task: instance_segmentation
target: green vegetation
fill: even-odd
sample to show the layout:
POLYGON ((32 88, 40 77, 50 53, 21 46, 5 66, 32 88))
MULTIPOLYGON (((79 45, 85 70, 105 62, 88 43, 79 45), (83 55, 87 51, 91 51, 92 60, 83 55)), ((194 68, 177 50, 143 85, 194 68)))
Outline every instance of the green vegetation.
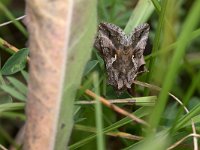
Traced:
MULTIPOLYGON (((61 107, 61 112, 59 126, 62 120, 69 124, 69 128, 64 132, 58 129, 59 134, 56 140, 57 149, 63 146, 67 139, 70 138, 69 149, 83 149, 90 150, 117 149, 160 150, 164 149, 189 150, 200 147, 200 85, 200 49, 200 22, 199 18, 200 10, 200 0, 187 1, 181 0, 176 1, 172 0, 143 0, 133 1, 129 0, 125 1, 121 0, 99 0, 96 8, 94 3, 88 4, 86 14, 78 14, 83 17, 82 23, 84 28, 75 27, 74 35, 80 40, 74 40, 70 47, 71 55, 76 56, 76 61, 69 62, 69 70, 68 75, 65 81, 66 85, 63 95, 63 106, 69 104, 67 108, 61 107), (143 82, 140 84, 135 84, 134 91, 135 96, 133 97, 126 91, 120 95, 114 91, 112 87, 106 84, 107 77, 103 61, 95 48, 91 49, 90 41, 85 37, 91 37, 96 24, 96 19, 99 22, 109 22, 118 25, 128 34, 138 25, 147 22, 150 26, 149 43, 145 51, 146 68, 150 71, 138 77, 137 80, 143 82), (84 92, 88 89, 92 91, 98 96, 101 96, 108 100, 134 100, 134 103, 121 103, 116 105, 149 124, 146 126, 133 121, 130 117, 122 115, 99 102, 99 97, 92 97, 84 92), (91 57, 85 66, 85 58, 90 56, 83 51, 86 50, 91 51, 91 57), (79 101, 89 101, 94 99, 96 104, 83 104, 77 102, 79 101), (67 118, 68 112, 72 114, 73 111, 74 121, 67 118), (184 139, 181 143, 177 143, 180 139, 184 139), (76 92, 76 86, 78 88, 81 81, 80 87, 76 92), (75 98, 75 104, 71 101, 75 98), (71 137, 70 132, 73 125, 71 137), (73 53, 73 49, 78 50, 73 53), (145 83, 149 84, 146 88, 145 83)), ((16 148, 20 147, 16 140, 16 133, 18 133, 26 119, 24 110, 27 98, 28 87, 27 87, 29 71, 28 64, 32 62, 28 55, 29 51, 27 46, 28 36, 27 31, 22 22, 13 19, 24 15, 24 3, 15 6, 15 0, 2 0, 0 2, 0 64, 0 149, 3 147, 8 148, 12 145, 16 148), (3 26, 1 24, 12 19, 13 23, 3 26), (12 43, 12 45, 6 45, 5 42, 12 43)))

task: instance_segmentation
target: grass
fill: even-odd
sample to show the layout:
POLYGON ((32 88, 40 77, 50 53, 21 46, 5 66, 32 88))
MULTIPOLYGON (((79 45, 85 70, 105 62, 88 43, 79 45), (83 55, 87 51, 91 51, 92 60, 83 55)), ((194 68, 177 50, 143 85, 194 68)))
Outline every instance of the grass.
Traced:
MULTIPOLYGON (((102 105, 99 99, 98 100, 98 96, 96 99, 97 103, 95 105, 95 116, 96 120, 97 134, 97 146, 98 150, 102 150, 105 149, 104 136, 102 130, 103 132, 102 111, 102 105)), ((99 89, 99 85, 98 81, 99 81, 98 75, 99 74, 95 73, 93 75, 93 80, 95 89, 95 93, 98 95, 100 94, 99 89)))
POLYGON ((157 128, 161 115, 164 110, 165 105, 166 105, 168 93, 173 84, 175 77, 178 72, 180 61, 181 58, 183 58, 186 48, 186 47, 188 44, 188 36, 190 36, 190 34, 194 29, 197 23, 198 23, 197 14, 199 13, 199 9, 197 8, 200 6, 200 2, 199 4, 197 0, 193 5, 192 12, 191 10, 186 19, 184 24, 183 25, 181 34, 180 32, 180 37, 178 40, 178 44, 174 54, 172 58, 171 63, 169 66, 169 70, 167 73, 163 83, 163 88, 159 96, 159 100, 160 100, 157 105, 156 109, 154 109, 152 116, 152 124, 153 128, 157 128), (155 118, 154 116, 156 115, 157 117, 155 118))
MULTIPOLYGON (((63 95, 63 99, 61 114, 61 120, 69 123, 69 128, 64 132, 60 129, 60 136, 57 136, 57 143, 58 147, 65 147, 66 139, 71 140, 68 144, 69 149, 95 149, 102 150, 107 148, 116 150, 115 146, 120 149, 149 149, 156 150, 176 147, 176 149, 198 149, 198 141, 200 129, 198 126, 200 122, 199 115, 200 117, 200 82, 199 59, 200 53, 199 49, 200 37, 199 21, 198 17, 200 12, 200 1, 196 0, 191 1, 191 6, 187 5, 185 1, 161 0, 163 1, 152 0, 151 3, 147 0, 141 0, 133 5, 133 1, 110 0, 100 0, 96 8, 94 3, 90 3, 86 13, 82 14, 82 18, 87 17, 83 20, 84 28, 79 28, 78 23, 73 25, 78 30, 73 30, 77 40, 73 41, 70 48, 71 55, 74 55, 77 61, 71 61, 68 65, 71 70, 69 78, 65 81, 66 85, 63 95), (149 40, 152 45, 152 53, 144 57, 145 58, 149 72, 137 78, 137 80, 152 84, 146 88, 135 84, 135 97, 131 97, 126 91, 119 96, 110 85, 106 84, 106 76, 104 64, 102 60, 97 53, 96 49, 92 49, 92 44, 87 37, 92 37, 93 31, 97 26, 95 20, 114 23, 122 28, 127 35, 138 25, 147 22, 151 25, 149 40), (94 99, 85 93, 86 88, 92 91, 98 96, 114 100, 118 99, 123 100, 129 98, 135 100, 135 104, 129 105, 125 103, 116 104, 122 109, 128 110, 132 114, 138 118, 144 120, 148 123, 148 127, 135 122, 127 116, 122 116, 112 109, 101 104, 97 98, 95 104, 86 105, 84 104, 78 104, 78 109, 74 110, 73 105, 73 98, 77 101, 89 101, 94 99), (179 98, 183 104, 178 103, 176 99, 169 97, 169 92, 179 98), (161 86, 161 90, 157 91, 152 87, 155 85, 161 86), (86 57, 88 59, 91 51, 91 57, 85 67, 86 57), (74 127, 71 135, 71 129, 74 124, 74 127), (70 120, 70 114, 74 118, 70 120), (132 137, 140 137, 139 140, 132 137), (98 16, 95 15, 98 10, 98 16), (82 88, 78 88, 80 84, 82 88)), ((7 25, 0 28, 1 69, 1 73, 9 72, 11 74, 0 74, 0 121, 3 122, 0 126, 0 141, 1 145, 7 148, 11 145, 17 147, 21 145, 16 143, 13 131, 18 132, 17 125, 24 122, 26 118, 24 111, 27 95, 28 67, 20 62, 26 62, 27 56, 14 52, 15 48, 23 50, 25 44, 15 38, 17 36, 27 39, 27 32, 21 21, 14 21, 12 25, 7 25), (4 41, 12 43, 10 47, 5 47, 4 41), (10 129, 5 128, 7 124, 10 124, 10 129), (14 61, 9 62, 10 55, 14 61), (13 73, 11 68, 14 68, 18 67, 13 73), (17 35, 14 34, 13 29, 17 35)), ((0 8, 3 12, 0 16, 0 24, 18 17, 16 14, 24 14, 23 10, 17 13, 11 9, 13 5, 13 1, 1 1, 0 8)))
MULTIPOLYGON (((159 49, 160 44, 160 40, 162 32, 164 22, 165 18, 165 14, 168 0, 163 0, 162 3, 162 9, 160 11, 158 22, 157 29, 155 33, 155 37, 153 42, 152 53, 154 53, 158 51, 159 49)), ((151 79, 153 75, 153 70, 155 61, 155 57, 154 57, 150 59, 148 68, 150 73, 147 75, 146 82, 148 83, 151 79)), ((145 93, 147 95, 150 93, 146 90, 145 93)), ((153 6, 158 6, 156 5, 155 5, 153 6)))

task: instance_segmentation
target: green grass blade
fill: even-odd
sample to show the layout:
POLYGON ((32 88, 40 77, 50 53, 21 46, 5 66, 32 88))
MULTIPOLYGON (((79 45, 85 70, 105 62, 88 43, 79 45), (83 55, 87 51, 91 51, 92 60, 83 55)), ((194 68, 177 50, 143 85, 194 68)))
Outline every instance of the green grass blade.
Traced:
POLYGON ((85 66, 89 59, 91 53, 95 35, 97 24, 97 0, 77 0, 72 2, 74 7, 73 11, 76 15, 72 17, 71 29, 70 30, 71 32, 69 44, 67 51, 68 55, 67 59, 67 66, 65 72, 65 80, 63 84, 62 95, 62 99, 61 103, 59 120, 57 128, 58 129, 57 134, 55 148, 58 150, 66 148, 66 142, 69 142, 73 125, 74 102, 77 90, 79 88, 85 66), (84 5, 84 10, 83 8, 84 5), (80 17, 81 14, 81 19, 80 17))
MULTIPOLYGON (((177 44, 177 42, 175 42, 173 43, 167 47, 163 48, 162 47, 159 51, 153 52, 149 55, 145 57, 145 59, 146 61, 152 58, 152 57, 156 57, 157 56, 165 53, 170 52, 176 48, 177 44)), ((188 37, 188 41, 191 42, 199 37, 200 37, 200 29, 196 29, 198 30, 193 31, 190 37, 189 39, 188 37)))
POLYGON ((105 3, 106 3, 105 0, 99 0, 99 6, 98 4, 99 8, 99 12, 101 13, 98 13, 103 15, 101 16, 107 20, 105 21, 110 20, 110 16, 108 15, 108 11, 107 11, 105 3))
POLYGON ((193 108, 192 107, 192 111, 191 109, 190 112, 182 117, 182 118, 179 119, 178 122, 175 127, 175 130, 179 130, 181 128, 190 121, 191 121, 192 118, 200 114, 200 104, 198 105, 193 108))
POLYGON ((167 73, 163 83, 163 87, 161 92, 159 95, 159 99, 157 104, 150 118, 150 122, 153 129, 157 128, 163 111, 167 101, 168 96, 168 92, 169 92, 172 86, 176 75, 178 71, 180 65, 180 61, 184 54, 186 49, 186 47, 188 44, 188 38, 190 35, 192 31, 193 31, 199 20, 198 17, 199 12, 200 14, 200 1, 196 0, 198 1, 195 1, 184 23, 181 34, 180 34, 177 46, 176 51, 175 51, 167 73))
POLYGON ((28 81, 28 79, 29 75, 26 71, 22 70, 21 69, 21 73, 24 78, 26 81, 27 83, 28 81))
POLYGON ((85 69, 83 75, 84 76, 85 76, 93 70, 98 63, 98 61, 96 60, 92 60, 88 62, 87 63, 85 67, 85 69))
POLYGON ((160 131, 159 133, 157 133, 156 137, 149 137, 144 140, 139 142, 139 143, 134 144, 128 147, 123 149, 124 150, 166 150, 167 146, 169 142, 169 140, 168 133, 164 130, 160 131))
POLYGON ((25 103, 8 103, 6 104, 1 104, 0 107, 0 112, 9 111, 19 110, 23 110, 25 106, 25 103))
POLYGON ((5 82, 1 73, 0 71, 0 84, 3 84, 4 86, 5 82))
MULTIPOLYGON (((105 148, 104 140, 103 129, 103 122, 102 115, 103 117, 102 110, 102 105, 98 98, 96 98, 95 111, 96 124, 97 132, 97 149, 100 150, 104 150, 105 148)), ((99 82, 98 74, 96 73, 93 74, 93 79, 95 90, 95 94, 100 95, 99 86, 98 80, 99 82)))
POLYGON ((0 118, 2 118, 11 119, 15 121, 17 117, 19 120, 25 121, 26 119, 26 118, 25 114, 16 112, 10 112, 4 111, 6 112, 1 112, 0 114, 0 118))
POLYGON ((159 13, 161 12, 161 7, 158 1, 156 0, 151 0, 158 14, 159 13))
MULTIPOLYGON (((184 96, 183 102, 184 106, 188 106, 187 105, 195 90, 196 89, 200 82, 200 70, 199 72, 193 79, 193 80, 186 93, 184 96)), ((176 126, 178 119, 182 113, 183 113, 184 109, 185 108, 181 107, 180 106, 179 111, 176 116, 176 118, 174 124, 172 128, 172 132, 173 131, 173 127, 176 126)))
POLYGON ((16 98, 19 100, 24 101, 26 101, 26 97, 14 88, 8 85, 1 85, 0 88, 7 93, 16 98))
MULTIPOLYGON (((158 51, 160 43, 161 33, 163 28, 165 15, 167 5, 167 1, 169 0, 163 0, 162 3, 161 7, 162 7, 159 17, 158 26, 156 31, 155 36, 153 43, 152 53, 156 53, 154 52, 158 51)), ((149 64, 148 68, 149 72, 147 75, 146 81, 148 84, 150 80, 153 75, 153 67, 155 62, 155 58, 151 58, 149 64)), ((149 90, 147 88, 145 91, 145 95, 148 95, 149 90)))
POLYGON ((24 95, 26 95, 28 90, 26 85, 20 81, 15 78, 11 77, 7 77, 7 78, 12 85, 20 92, 24 95))
MULTIPOLYGON (((120 120, 105 128, 104 127, 103 133, 107 133, 125 125, 134 121, 128 117, 126 117, 120 120)), ((82 146, 96 138, 96 134, 92 135, 83 139, 84 140, 81 140, 74 144, 70 146, 69 147, 70 150, 73 150, 78 148, 82 146)), ((134 112, 134 116, 135 115, 139 118, 143 117, 150 113, 150 109, 146 107, 142 107, 140 108, 134 112)))
MULTIPOLYGON (((192 119, 195 124, 199 124, 200 122, 200 115, 196 115, 198 116, 193 117, 193 119, 192 119)), ((182 127, 179 129, 184 128, 190 126, 191 128, 191 120, 186 123, 180 126, 182 127)), ((178 129, 178 128, 177 127, 177 129, 178 129)))
POLYGON ((154 11, 154 7, 151 1, 147 0, 140 0, 137 4, 133 11, 131 16, 124 30, 125 33, 128 34, 137 26, 141 24, 142 23, 146 22, 153 12, 154 11))

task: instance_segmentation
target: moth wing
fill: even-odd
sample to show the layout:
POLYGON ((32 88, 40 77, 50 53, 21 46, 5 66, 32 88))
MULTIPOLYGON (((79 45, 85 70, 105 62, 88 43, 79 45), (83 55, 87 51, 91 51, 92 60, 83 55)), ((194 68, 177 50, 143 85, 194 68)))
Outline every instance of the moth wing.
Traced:
POLYGON ((137 75, 143 73, 143 72, 147 72, 147 70, 144 65, 145 65, 145 62, 143 54, 144 50, 146 46, 149 33, 149 29, 150 29, 149 25, 145 23, 145 24, 140 25, 135 28, 132 34, 132 38, 131 36, 132 42, 132 46, 134 50, 138 63, 138 67, 139 67, 137 74, 137 75))
POLYGON ((99 28, 99 30, 101 30, 106 34, 107 34, 108 37, 117 37, 121 36, 125 34, 121 28, 113 24, 109 23, 100 23, 99 28))
POLYGON ((114 57, 115 52, 113 51, 115 51, 115 47, 112 42, 103 32, 99 31, 99 33, 94 44, 95 47, 99 52, 104 59, 104 60, 111 59, 113 57, 114 57))
POLYGON ((118 42, 119 35, 120 37, 122 32, 123 33, 122 29, 121 29, 115 25, 114 24, 106 23, 100 23, 96 39, 94 45, 96 49, 98 49, 102 56, 105 57, 105 56, 108 57, 109 55, 112 56, 114 52, 115 48, 116 49, 118 42))
POLYGON ((135 28, 132 34, 132 38, 131 36, 132 42, 132 46, 137 54, 140 56, 143 55, 144 50, 146 46, 149 33, 149 28, 150 28, 148 24, 146 23, 141 25, 140 25, 135 28))
POLYGON ((123 38, 125 35, 125 34, 121 28, 113 24, 109 23, 100 23, 99 27, 99 31, 100 31, 111 40, 113 44, 116 48, 117 50, 121 44, 120 43, 120 42, 123 38))

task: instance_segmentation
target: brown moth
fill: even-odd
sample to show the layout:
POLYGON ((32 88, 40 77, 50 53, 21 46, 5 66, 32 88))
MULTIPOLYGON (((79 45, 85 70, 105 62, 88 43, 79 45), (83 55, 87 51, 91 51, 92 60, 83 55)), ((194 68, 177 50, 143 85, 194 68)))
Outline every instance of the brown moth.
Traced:
POLYGON ((110 23, 100 23, 99 27, 98 32, 94 46, 100 53, 105 63, 106 68, 108 76, 108 84, 112 85, 115 89, 119 91, 131 88, 132 83, 135 78, 140 74, 147 71, 147 70, 144 65, 145 65, 143 54, 147 42, 149 31, 149 25, 147 24, 146 23, 138 26, 128 35, 125 34, 122 29, 115 25, 110 23))

